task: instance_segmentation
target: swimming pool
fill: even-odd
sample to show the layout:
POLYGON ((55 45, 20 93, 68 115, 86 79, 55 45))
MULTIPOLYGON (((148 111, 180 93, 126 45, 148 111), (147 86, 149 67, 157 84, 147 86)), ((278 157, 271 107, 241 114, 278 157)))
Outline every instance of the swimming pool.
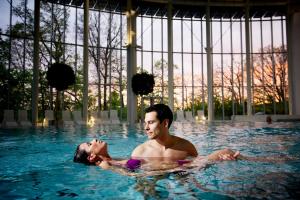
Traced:
POLYGON ((244 161, 224 162, 212 165, 204 169, 191 170, 187 173, 174 173, 151 177, 139 178, 123 176, 110 171, 106 171, 94 166, 86 166, 72 161, 76 145, 96 137, 107 141, 112 157, 128 158, 133 148, 147 139, 140 127, 130 129, 125 125, 107 126, 88 128, 70 127, 62 129, 50 128, 0 130, 0 199, 133 199, 250 199, 297 199, 300 195, 299 189, 300 181, 300 123, 275 123, 270 125, 255 123, 241 123, 219 122, 208 124, 174 124, 171 128, 171 132, 190 140, 194 143, 201 155, 206 155, 215 150, 227 147, 238 150, 245 155, 255 157, 283 157, 287 156, 296 157, 296 159, 277 163, 244 161))

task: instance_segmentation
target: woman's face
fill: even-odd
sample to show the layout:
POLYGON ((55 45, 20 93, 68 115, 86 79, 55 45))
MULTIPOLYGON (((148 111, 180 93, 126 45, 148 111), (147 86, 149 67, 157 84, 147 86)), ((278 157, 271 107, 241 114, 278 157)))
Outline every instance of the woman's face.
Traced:
POLYGON ((103 141, 95 139, 94 139, 90 142, 83 143, 80 145, 80 149, 85 150, 89 155, 94 154, 99 156, 107 154, 107 143, 106 143, 103 141))

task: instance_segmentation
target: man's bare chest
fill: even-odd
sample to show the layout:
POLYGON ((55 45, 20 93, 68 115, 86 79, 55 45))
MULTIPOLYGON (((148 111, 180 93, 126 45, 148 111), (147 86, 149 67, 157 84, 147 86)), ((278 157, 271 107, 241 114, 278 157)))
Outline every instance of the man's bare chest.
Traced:
POLYGON ((158 158, 161 157, 175 159, 185 159, 187 157, 187 153, 184 151, 170 148, 164 149, 166 148, 148 148, 144 153, 143 157, 154 157, 158 158))

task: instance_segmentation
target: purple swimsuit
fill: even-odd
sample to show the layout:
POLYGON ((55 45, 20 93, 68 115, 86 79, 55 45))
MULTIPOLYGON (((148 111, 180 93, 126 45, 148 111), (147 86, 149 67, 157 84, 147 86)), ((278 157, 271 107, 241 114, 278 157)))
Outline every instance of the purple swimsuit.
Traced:
POLYGON ((129 159, 126 163, 126 165, 125 165, 128 170, 133 170, 138 169, 141 165, 141 160, 135 159, 129 159))
MULTIPOLYGON (((141 160, 135 159, 129 159, 126 163, 126 165, 125 165, 128 170, 135 170, 139 168, 140 168, 141 164, 141 160)), ((178 160, 177 162, 179 166, 181 166, 187 163, 189 163, 192 161, 188 160, 178 160)))

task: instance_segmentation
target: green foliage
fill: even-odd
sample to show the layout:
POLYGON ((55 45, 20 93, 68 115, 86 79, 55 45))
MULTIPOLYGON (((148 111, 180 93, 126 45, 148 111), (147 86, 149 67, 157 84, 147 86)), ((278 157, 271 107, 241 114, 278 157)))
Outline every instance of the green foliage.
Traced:
POLYGON ((3 69, 4 67, 8 61, 9 57, 9 41, 5 40, 4 41, 2 37, 1 33, 2 35, 2 31, 0 28, 0 65, 3 69))
POLYGON ((120 120, 127 119, 127 106, 119 109, 120 117, 119 116, 120 120))
POLYGON ((116 91, 112 91, 111 96, 111 108, 109 109, 115 109, 115 110, 119 108, 120 106, 120 97, 118 92, 116 91))
POLYGON ((0 92, 1 96, 0 101, 0 109, 3 110, 8 108, 12 108, 16 110, 19 109, 24 109, 30 106, 31 92, 31 87, 32 73, 30 70, 22 71, 14 69, 9 70, 9 71, 2 65, 0 65, 0 92))

